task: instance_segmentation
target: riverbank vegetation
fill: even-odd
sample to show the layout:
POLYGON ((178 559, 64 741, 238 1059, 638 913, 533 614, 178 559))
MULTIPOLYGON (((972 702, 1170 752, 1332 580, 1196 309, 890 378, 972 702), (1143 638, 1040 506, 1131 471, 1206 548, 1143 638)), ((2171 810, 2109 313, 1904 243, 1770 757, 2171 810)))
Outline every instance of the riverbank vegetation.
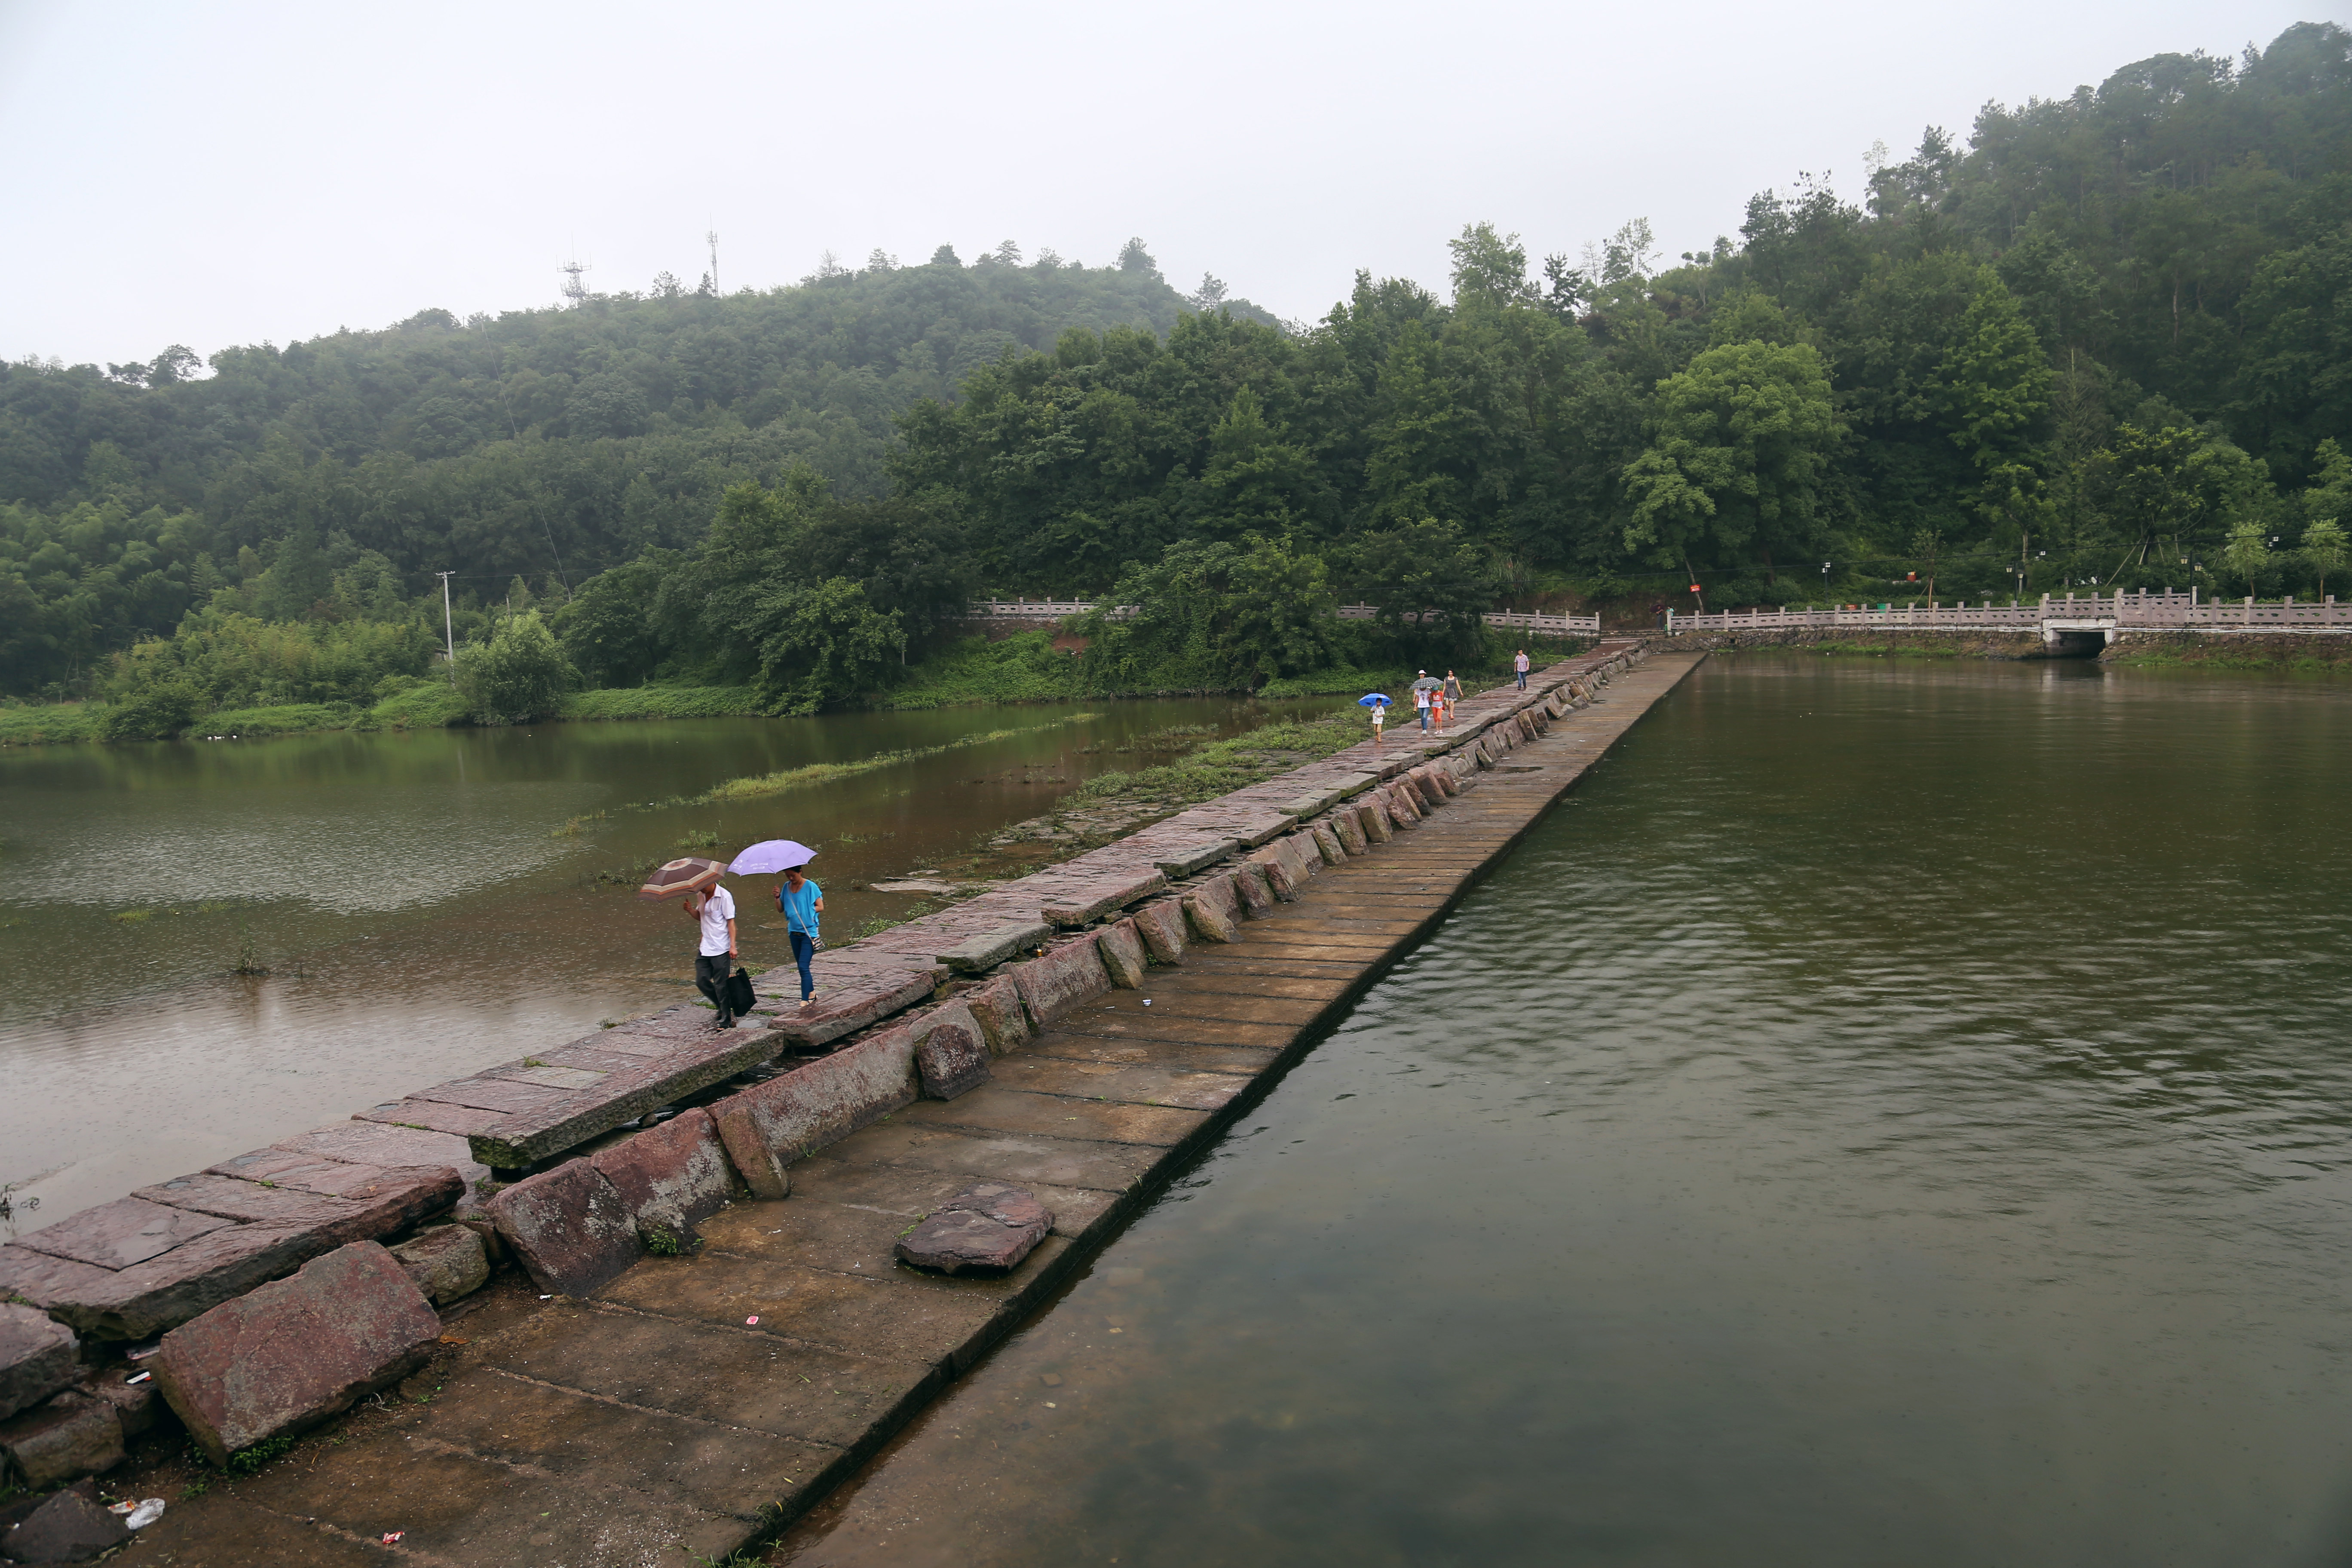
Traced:
POLYGON ((730 690, 761 711, 1183 689, 1289 689, 1396 667, 1492 665, 1483 610, 1595 605, 1645 624, 1650 607, 2025 595, 2093 585, 2315 596, 2346 581, 2352 506, 2352 32, 2305 23, 2239 58, 2162 54, 2066 95, 1984 109, 1965 140, 1929 126, 1907 156, 1874 150, 1858 181, 1806 176, 1751 198, 1736 231, 1673 257, 1638 217, 1575 255, 1530 256, 1513 235, 1472 223, 1454 240, 1446 290, 1363 273, 1319 321, 1282 323, 1209 279, 1180 292, 1138 241, 1094 268, 1005 244, 968 265, 947 247, 916 267, 879 254, 768 291, 653 287, 466 321, 429 309, 392 328, 195 357, 174 346, 143 365, 0 365, 0 693, 105 705, 0 723, 0 733, 206 733, 217 714, 311 706, 369 712, 435 680, 478 722, 552 716, 591 693, 616 716, 636 690, 730 690), (1091 616, 1045 648, 976 643, 961 608, 984 595, 1094 598, 1133 613, 1091 616))

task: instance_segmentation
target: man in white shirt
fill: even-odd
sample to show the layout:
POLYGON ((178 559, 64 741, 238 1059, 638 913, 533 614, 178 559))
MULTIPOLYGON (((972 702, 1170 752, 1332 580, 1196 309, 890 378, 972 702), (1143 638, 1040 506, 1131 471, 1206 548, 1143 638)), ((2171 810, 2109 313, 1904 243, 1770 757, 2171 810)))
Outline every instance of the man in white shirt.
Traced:
POLYGON ((685 901, 686 911, 698 921, 699 944, 695 973, 695 985, 718 1009, 717 1027, 724 1029, 735 1027, 735 1019, 728 1005, 726 984, 738 953, 735 904, 724 886, 715 886, 700 896, 689 895, 685 901))
POLYGON ((1530 658, 1522 647, 1516 655, 1513 666, 1517 680, 1517 689, 1523 691, 1527 689, 1528 678, 1531 665, 1530 658))

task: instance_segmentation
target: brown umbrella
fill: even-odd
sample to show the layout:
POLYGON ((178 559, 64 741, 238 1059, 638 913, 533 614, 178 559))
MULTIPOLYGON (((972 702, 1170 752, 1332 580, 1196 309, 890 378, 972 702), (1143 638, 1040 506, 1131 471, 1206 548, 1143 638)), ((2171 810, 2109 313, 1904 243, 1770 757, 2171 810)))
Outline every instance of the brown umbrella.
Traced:
POLYGON ((724 864, 706 858, 688 857, 672 860, 660 867, 638 889, 638 899, 647 901, 656 901, 703 890, 717 884, 726 870, 724 864))

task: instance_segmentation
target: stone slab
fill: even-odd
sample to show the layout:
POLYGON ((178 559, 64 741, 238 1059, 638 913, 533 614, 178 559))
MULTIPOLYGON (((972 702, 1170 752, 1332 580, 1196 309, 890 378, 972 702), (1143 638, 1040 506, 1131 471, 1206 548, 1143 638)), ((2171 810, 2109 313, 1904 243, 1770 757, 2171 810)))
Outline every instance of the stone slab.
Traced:
POLYGON ((541 1290, 584 1298, 625 1270, 643 1254, 639 1235, 625 1204, 590 1160, 573 1160, 502 1189, 484 1205, 504 1243, 512 1249, 541 1290))
POLYGON ((675 1117, 597 1151, 589 1160, 617 1194, 645 1241, 655 1246, 655 1232, 681 1243, 695 1236, 699 1223, 730 1202, 734 1180, 713 1119, 703 1108, 690 1108, 675 1117))
POLYGON ((1131 990, 1144 984, 1147 969, 1147 958, 1141 936, 1132 918, 1106 926, 1097 935, 1097 952, 1115 987, 1131 990))
POLYGON ((78 1370, 79 1341, 71 1330, 31 1306, 0 1302, 0 1420, 42 1403, 74 1382, 78 1370))
POLYGON ((927 1098, 950 1100, 987 1081, 991 1076, 990 1049, 985 1034, 968 1004, 959 998, 925 1016, 910 1026, 920 1092, 927 1098))
POLYGON ((268 1438, 305 1430, 421 1366, 442 1331, 439 1318, 397 1261, 374 1242, 357 1242, 312 1261, 291 1278, 267 1284, 169 1332, 152 1361, 162 1393, 199 1446, 216 1465, 225 1465, 230 1455, 268 1438))
POLYGON ((992 1052, 999 1056, 1022 1047, 1034 1037, 1014 980, 1004 975, 963 994, 963 999, 979 1023, 992 1052))
POLYGON ((1041 1029, 1071 1007, 1111 990, 1113 982, 1098 952, 1095 937, 1090 935, 1067 942, 1042 956, 1010 967, 1010 971, 1034 1028, 1041 1029))
POLYGON ((1163 898, 1146 904, 1130 919, 1152 963, 1164 965, 1181 965, 1188 943, 1186 918, 1180 900, 1163 898))
POLYGON ((29 1565, 90 1562, 127 1542, 132 1534, 123 1521, 74 1489, 53 1493, 0 1538, 0 1550, 9 1560, 29 1565))
POLYGON ((376 1105, 353 1114, 354 1120, 448 1133, 463 1137, 492 1128, 504 1117, 500 1112, 433 1100, 404 1100, 376 1105))
POLYGON ((1023 921, 998 927, 970 937, 936 953, 936 959, 959 973, 976 974, 1045 944, 1053 935, 1053 927, 1042 921, 1023 921))
MULTIPOLYGON (((740 1028, 732 1030, 709 1029, 661 1057, 649 1058, 635 1068, 606 1075, 594 1088, 562 1095, 558 1101, 535 1111, 510 1116, 488 1131, 468 1137, 473 1158, 495 1168, 519 1168, 558 1154, 771 1058, 778 1048, 775 1032, 740 1028)), ((929 990, 926 970, 922 994, 929 990)))
POLYGON ((1235 838, 1212 836, 1204 837, 1152 844, 1149 851, 1154 864, 1171 882, 1192 876, 1235 853, 1241 846, 1235 838))
POLYGON ((779 1016, 775 1032, 798 1044, 812 1046, 828 1044, 929 998, 938 985, 932 969, 894 970, 865 975, 835 988, 821 989, 808 1009, 779 1016))
POLYGON ((230 1219, 171 1207, 137 1197, 126 1197, 89 1209, 17 1237, 12 1245, 111 1270, 120 1270, 162 1255, 207 1233, 231 1225, 230 1219))
POLYGON ((1108 914, 1166 889, 1168 879, 1156 866, 1149 870, 1087 879, 1059 896, 1047 899, 1040 907, 1041 918, 1061 927, 1086 925, 1108 914))
POLYGON ((451 1224, 429 1227, 411 1240, 388 1248, 421 1292, 436 1307, 446 1306, 480 1288, 488 1279, 489 1262, 480 1236, 468 1226, 451 1224))
POLYGON ((898 1241, 896 1257, 911 1266, 950 1275, 1004 1274, 1020 1265, 1053 1228, 1053 1215, 1032 1194, 1024 1189, 999 1183, 975 1183, 943 1204, 898 1241))
POLYGON ((0 1448, 16 1482, 36 1491, 113 1468, 124 1457, 123 1435, 119 1419, 109 1404, 77 1390, 59 1393, 37 1406, 0 1423, 0 1448))
POLYGON ((715 1102, 709 1108, 730 1160, 760 1197, 784 1195, 770 1189, 792 1162, 914 1101, 919 1091, 912 1032, 900 1026, 873 1035, 830 1055, 715 1102))

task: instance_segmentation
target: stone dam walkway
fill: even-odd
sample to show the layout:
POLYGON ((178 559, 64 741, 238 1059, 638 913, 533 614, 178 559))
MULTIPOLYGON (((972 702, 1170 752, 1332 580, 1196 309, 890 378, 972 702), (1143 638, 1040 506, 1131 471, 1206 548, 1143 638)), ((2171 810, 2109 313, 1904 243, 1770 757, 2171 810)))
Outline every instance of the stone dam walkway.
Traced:
MULTIPOLYGON (((464 1568, 632 1568, 721 1558, 772 1536, 855 1469, 912 1415, 1068 1281, 1192 1156, 1213 1142, 1498 861, 1619 738, 1705 656, 1670 653, 1631 666, 1534 733, 1457 765, 1463 788, 1372 833, 1349 823, 1351 845, 1269 898, 1239 900, 1231 942, 1194 939, 1127 984, 1056 1006, 1034 1037, 989 1061, 986 1080, 951 1099, 913 1099, 851 1131, 832 1130, 765 1179, 790 1195, 737 1196, 695 1226, 702 1245, 680 1257, 637 1255, 576 1296, 532 1289, 513 1271, 444 1311, 442 1344, 425 1368, 308 1439, 293 1456, 173 1506, 117 1560, 184 1568, 415 1562, 464 1568), (912 1224, 975 1180, 998 1180, 1031 1191, 1054 1214, 1052 1234, 1007 1277, 947 1279, 898 1266, 892 1248, 912 1224)), ((1431 752, 1408 724, 1376 759, 1368 744, 1192 814, 1177 837, 1225 811, 1237 837, 1302 777, 1392 776, 1431 752)), ((1566 694, 1565 669, 1590 670, 1625 649, 1605 646, 1538 683, 1566 694)), ((740 1117, 726 1149, 738 1166, 747 1121, 740 1117)))

